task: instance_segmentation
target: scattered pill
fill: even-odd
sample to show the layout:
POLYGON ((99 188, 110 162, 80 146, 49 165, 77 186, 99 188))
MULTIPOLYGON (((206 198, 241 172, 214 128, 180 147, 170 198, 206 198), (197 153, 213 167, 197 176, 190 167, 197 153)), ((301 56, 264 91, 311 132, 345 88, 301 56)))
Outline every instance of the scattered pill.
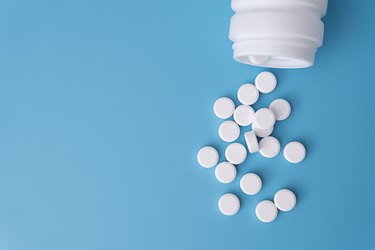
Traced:
POLYGON ((243 176, 240 181, 240 187, 243 192, 248 195, 254 195, 258 193, 261 190, 262 186, 262 182, 261 178, 257 175, 253 173, 248 173, 243 176))
POLYGON ((278 140, 275 137, 270 136, 263 138, 259 143, 259 151, 261 155, 267 158, 274 158, 280 151, 280 144, 278 140))
POLYGON ((256 127, 254 123, 252 125, 252 131, 254 131, 256 135, 256 136, 261 137, 266 137, 272 134, 272 133, 274 129, 274 127, 272 127, 268 129, 264 130, 257 127, 256 127))
POLYGON ((253 122, 254 118, 254 110, 252 107, 245 105, 240 105, 235 109, 233 117, 235 122, 239 125, 242 126, 247 126, 251 124, 253 122))
POLYGON ((235 105, 233 101, 230 98, 226 97, 222 97, 218 99, 217 99, 214 104, 214 112, 216 116, 222 119, 226 119, 232 116, 235 109, 235 105))
POLYGON ((275 117, 274 113, 269 109, 267 108, 261 108, 255 112, 254 119, 254 125, 259 128, 265 130, 272 128, 274 125, 276 120, 275 117))
POLYGON ((257 75, 256 79, 255 80, 255 85, 260 92, 263 93, 268 93, 272 92, 275 88, 277 84, 277 80, 274 74, 270 72, 266 71, 264 71, 257 75))
POLYGON ((234 215, 239 211, 240 205, 240 201, 237 196, 231 193, 227 193, 223 195, 222 195, 218 202, 219 210, 225 215, 230 216, 234 215))
POLYGON ((243 84, 239 89, 237 93, 238 100, 243 104, 246 105, 251 105, 257 102, 257 101, 259 97, 259 92, 255 85, 251 84, 243 84))
POLYGON ((233 164, 238 165, 245 161, 247 155, 247 151, 245 147, 242 144, 238 143, 233 143, 228 145, 225 151, 225 156, 228 161, 233 164))
POLYGON ((303 161, 306 155, 306 150, 303 144, 299 142, 295 141, 291 142, 289 142, 285 147, 283 151, 284 158, 289 162, 292 163, 299 163, 303 161))
POLYGON ((259 146, 258 141, 256 137, 256 135, 254 131, 249 131, 244 134, 247 147, 250 153, 254 153, 259 151, 259 146))
POLYGON ((293 209, 295 207, 297 199, 296 198, 295 194, 291 191, 287 189, 280 189, 274 196, 274 203, 279 210, 284 211, 289 211, 293 209))
POLYGON ((289 103, 286 100, 282 99, 276 99, 271 103, 269 107, 271 111, 275 114, 276 120, 280 121, 284 120, 288 118, 291 112, 291 107, 289 103))
POLYGON ((238 124, 233 121, 224 121, 219 127, 218 132, 219 136, 223 141, 227 142, 231 142, 236 141, 240 134, 240 129, 238 125, 238 124))
POLYGON ((210 146, 206 146, 202 148, 198 151, 197 158, 198 162, 202 167, 207 168, 211 168, 215 166, 218 163, 219 155, 216 149, 210 146))
POLYGON ((255 209, 256 215, 260 221, 264 222, 265 223, 269 223, 275 220, 278 214, 278 211, 274 203, 268 200, 264 200, 260 202, 259 202, 255 209))
POLYGON ((230 183, 236 178, 237 173, 236 169, 234 165, 228 162, 223 162, 219 164, 218 164, 215 170, 215 175, 218 181, 225 184, 230 183))
MULTIPOLYGON (((276 99, 272 101, 268 108, 262 108, 256 111, 251 106, 258 101, 260 93, 270 93, 277 87, 277 80, 274 74, 268 71, 264 71, 257 75, 254 84, 247 83, 242 85, 237 92, 237 98, 241 104, 237 108, 232 100, 227 97, 222 97, 216 100, 213 106, 213 109, 216 116, 222 119, 234 118, 222 122, 218 129, 219 137, 224 141, 230 143, 225 150, 225 161, 218 164, 219 156, 218 151, 214 148, 210 146, 206 146, 200 149, 197 155, 197 159, 200 165, 205 168, 211 168, 215 166, 215 176, 218 181, 225 184, 233 182, 237 176, 237 170, 236 165, 242 164, 246 159, 248 152, 252 153, 259 152, 263 157, 272 158, 276 157, 280 151, 280 142, 276 138, 270 135, 273 133, 275 122, 287 119, 291 113, 291 105, 285 99, 276 99), (241 126, 248 126, 251 125, 252 130, 244 133, 246 145, 235 142, 239 137, 241 133, 241 126), (258 137, 262 138, 258 143, 258 137)), ((294 193, 287 189, 281 189, 275 193, 273 202, 269 200, 264 200, 258 203, 255 209, 256 215, 260 221, 267 223, 274 221, 277 216, 279 211, 291 211, 296 205, 297 200, 294 193)), ((218 205, 219 209, 224 215, 231 216, 236 214, 240 208, 240 200, 234 193, 226 193, 219 198, 218 205)), ((257 175, 253 173, 246 173, 240 180, 240 187, 243 192, 248 195, 254 195, 260 192, 263 184, 261 178, 257 175)), ((283 150, 283 154, 286 160, 292 163, 298 163, 303 161, 306 155, 306 150, 303 144, 296 141, 287 144, 283 150)), ((249 57, 249 61, 259 65, 271 58, 261 55, 253 55, 249 57)))

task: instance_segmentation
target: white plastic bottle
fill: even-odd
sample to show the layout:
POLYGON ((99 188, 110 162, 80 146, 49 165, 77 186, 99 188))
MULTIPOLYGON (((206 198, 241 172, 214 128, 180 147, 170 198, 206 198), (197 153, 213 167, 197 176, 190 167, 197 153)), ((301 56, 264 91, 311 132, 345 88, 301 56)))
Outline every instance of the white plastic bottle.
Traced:
POLYGON ((313 65, 317 48, 321 46, 323 41, 324 25, 320 19, 326 14, 327 8, 327 0, 232 0, 232 8, 235 13, 231 20, 230 31, 229 37, 233 41, 234 59, 242 63, 258 66, 277 68, 305 68, 313 65))

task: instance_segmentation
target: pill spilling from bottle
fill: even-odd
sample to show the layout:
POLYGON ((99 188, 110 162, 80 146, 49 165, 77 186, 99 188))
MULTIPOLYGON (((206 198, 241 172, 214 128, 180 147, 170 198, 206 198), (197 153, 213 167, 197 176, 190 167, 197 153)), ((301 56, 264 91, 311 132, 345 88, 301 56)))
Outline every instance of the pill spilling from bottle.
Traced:
MULTIPOLYGON (((265 70, 255 77, 255 84, 247 83, 242 85, 237 92, 238 101, 242 104, 236 107, 234 101, 227 97, 218 98, 213 105, 214 114, 219 118, 225 120, 218 128, 218 135, 224 143, 230 143, 226 146, 224 155, 226 160, 219 164, 219 153, 213 146, 204 146, 198 151, 197 158, 199 164, 205 168, 212 168, 216 166, 215 171, 215 176, 218 181, 223 184, 228 184, 233 182, 238 176, 236 168, 238 165, 243 164, 249 155, 258 153, 265 158, 275 158, 282 151, 285 160, 289 163, 295 164, 300 163, 305 159, 306 153, 306 147, 300 142, 296 141, 292 141, 288 143, 283 147, 277 138, 272 135, 276 123, 286 120, 291 114, 292 108, 288 101, 283 99, 276 99, 270 103, 269 107, 263 107, 256 110, 251 106, 257 102, 261 94, 267 94, 273 91, 277 85, 277 80, 274 74, 265 70), (245 130, 243 136, 245 140, 245 145, 237 141, 240 138, 241 132, 240 126, 245 130)), ((274 194, 273 201, 267 200, 263 200, 257 204, 254 210, 256 216, 261 222, 268 223, 275 220, 279 211, 286 212, 292 210, 296 205, 297 199, 295 195, 291 190, 285 189, 281 189, 274 194)), ((261 178, 256 173, 247 173, 240 177, 240 190, 248 196, 260 195, 264 184, 261 178)), ((234 216, 240 209, 240 200, 235 193, 226 193, 219 198, 218 206, 221 213, 228 216, 234 216)), ((258 57, 252 60, 260 60, 258 57)))

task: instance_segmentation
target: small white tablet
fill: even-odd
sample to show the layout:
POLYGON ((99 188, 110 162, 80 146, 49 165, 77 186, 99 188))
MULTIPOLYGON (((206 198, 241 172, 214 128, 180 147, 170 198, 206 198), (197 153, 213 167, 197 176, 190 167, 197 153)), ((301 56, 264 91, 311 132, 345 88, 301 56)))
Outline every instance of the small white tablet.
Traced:
POLYGON ((205 146, 198 151, 197 158, 198 162, 202 167, 206 168, 210 168, 214 167, 217 163, 219 159, 219 155, 216 149, 210 146, 205 146))
POLYGON ((238 143, 233 143, 228 145, 225 151, 225 156, 228 161, 233 164, 238 165, 244 162, 246 158, 247 154, 247 150, 246 149, 242 144, 238 143))
POLYGON ((219 127, 218 132, 219 136, 223 141, 228 142, 233 142, 233 141, 237 140, 240 134, 240 129, 238 125, 238 124, 233 121, 224 121, 219 127))
POLYGON ((235 109, 235 105, 233 101, 230 98, 226 97, 221 97, 215 101, 213 109, 216 116, 222 119, 226 119, 232 116, 235 109))
POLYGON ((257 175, 253 173, 248 173, 243 176, 240 181, 240 187, 243 192, 248 195, 254 195, 258 193, 261 190, 262 186, 262 182, 261 178, 257 175))
POLYGON ((230 216, 234 215, 239 211, 240 207, 240 201, 237 196, 231 193, 226 193, 219 199, 218 206, 220 211, 225 215, 230 216))
POLYGON ((277 208, 282 211, 288 211, 292 210, 295 206, 297 201, 295 194, 291 191, 287 189, 280 189, 274 196, 274 202, 277 208))
POLYGON ((228 162, 222 162, 216 166, 215 171, 215 175, 218 181, 225 184, 230 183, 236 178, 237 173, 236 169, 234 165, 228 162))
POLYGON ((277 208, 274 203, 268 200, 264 200, 260 202, 259 202, 255 209, 256 215, 260 221, 264 222, 265 223, 269 223, 275 220, 278 214, 278 212, 277 208))
POLYGON ((255 85, 251 84, 243 84, 239 89, 237 93, 238 100, 243 104, 246 105, 251 105, 257 102, 257 101, 259 97, 259 92, 255 85))
POLYGON ((285 147, 283 151, 284 158, 289 162, 292 163, 299 163, 303 161, 306 155, 306 150, 303 144, 299 142, 295 141, 288 143, 285 147))
POLYGON ((278 155, 278 154, 280 151, 280 144, 278 140, 275 137, 270 136, 263 138, 259 143, 259 151, 261 155, 267 158, 273 158, 278 155))
POLYGON ((254 118, 254 109, 251 107, 247 105, 239 105, 235 110, 233 116, 234 120, 238 125, 243 126, 247 126, 251 124, 253 122, 254 118))

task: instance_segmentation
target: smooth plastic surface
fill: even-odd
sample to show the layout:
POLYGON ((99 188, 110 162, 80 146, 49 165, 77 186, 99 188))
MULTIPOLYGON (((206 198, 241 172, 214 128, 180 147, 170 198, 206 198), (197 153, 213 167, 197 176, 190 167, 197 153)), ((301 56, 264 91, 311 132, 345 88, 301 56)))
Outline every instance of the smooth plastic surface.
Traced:
POLYGON ((239 137, 240 133, 240 129, 237 123, 233 121, 224 121, 219 127, 218 132, 219 136, 223 141, 228 142, 232 142, 236 140, 239 137))
POLYGON ((258 193, 261 190, 262 186, 262 182, 261 178, 257 175, 253 173, 248 173, 243 176, 240 181, 240 185, 241 189, 245 194, 250 195, 254 195, 258 193))
POLYGON ((278 214, 278 211, 275 205, 272 201, 266 200, 262 200, 264 201, 259 202, 256 207, 255 210, 256 215, 261 222, 268 223, 273 222, 276 218, 278 214))
POLYGON ((296 198, 295 194, 291 191, 287 189, 282 189, 278 191, 277 191, 274 196, 274 203, 276 207, 280 210, 285 212, 290 211, 296 206, 297 199, 296 198))
POLYGON ((231 193, 227 193, 220 197, 218 204, 219 208, 219 209, 223 214, 228 216, 232 216, 236 214, 240 208, 240 201, 237 196, 231 193))
POLYGON ((247 151, 245 147, 242 144, 238 143, 233 143, 228 145, 225 151, 225 156, 227 160, 233 164, 238 165, 245 161, 247 155, 247 151))
POLYGON ((218 181, 225 184, 230 183, 236 178, 237 173, 236 169, 234 165, 228 162, 223 162, 219 164, 218 164, 215 169, 215 175, 218 181))
POLYGON ((205 146, 198 151, 197 158, 198 162, 202 167, 206 168, 210 168, 214 167, 217 163, 219 159, 219 155, 216 149, 210 146, 205 146))
POLYGON ((229 37, 233 42, 233 55, 234 59, 242 63, 258 66, 280 68, 304 68, 313 65, 316 51, 322 45, 323 39, 324 25, 320 19, 326 14, 327 8, 327 0, 232 0, 232 8, 235 13, 232 17, 230 27, 229 37))

